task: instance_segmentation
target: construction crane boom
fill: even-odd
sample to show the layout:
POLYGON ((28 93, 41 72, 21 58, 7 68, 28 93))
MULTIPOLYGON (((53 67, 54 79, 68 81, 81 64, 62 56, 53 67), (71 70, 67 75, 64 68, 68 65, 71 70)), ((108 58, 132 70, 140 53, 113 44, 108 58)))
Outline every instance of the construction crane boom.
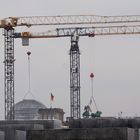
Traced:
POLYGON ((64 28, 58 28, 54 30, 51 30, 43 32, 26 32, 16 33, 14 34, 14 38, 49 38, 66 37, 70 37, 74 35, 76 31, 78 36, 87 36, 91 37, 105 35, 121 35, 136 34, 140 34, 140 25, 128 25, 126 26, 112 26, 90 27, 86 27, 64 28))
POLYGON ((0 28, 4 28, 8 26, 16 27, 17 26, 25 26, 29 27, 32 26, 49 25, 73 25, 82 24, 80 25, 87 24, 101 24, 118 23, 136 23, 140 22, 140 15, 133 15, 115 16, 108 16, 90 15, 65 15, 61 16, 40 16, 22 17, 12 17, 6 18, 2 20, 1 20, 0 24, 0 28))

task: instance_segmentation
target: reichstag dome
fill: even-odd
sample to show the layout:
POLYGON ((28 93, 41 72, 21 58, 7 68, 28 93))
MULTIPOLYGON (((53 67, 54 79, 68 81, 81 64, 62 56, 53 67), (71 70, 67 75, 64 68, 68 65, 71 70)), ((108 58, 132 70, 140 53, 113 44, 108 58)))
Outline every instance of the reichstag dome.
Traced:
POLYGON ((23 99, 23 100, 15 104, 15 119, 18 120, 29 120, 38 119, 39 116, 38 111, 40 109, 45 109, 46 107, 46 106, 39 102, 33 99, 23 99))

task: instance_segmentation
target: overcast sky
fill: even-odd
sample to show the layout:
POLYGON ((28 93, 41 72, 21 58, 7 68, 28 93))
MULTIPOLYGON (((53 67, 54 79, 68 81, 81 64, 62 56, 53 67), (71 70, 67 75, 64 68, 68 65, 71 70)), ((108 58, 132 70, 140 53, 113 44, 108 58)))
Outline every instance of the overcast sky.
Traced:
MULTIPOLYGON (((80 39, 79 45, 81 53, 81 112, 83 112, 83 107, 88 104, 91 93, 91 83, 89 75, 92 71, 95 75, 94 82, 94 95, 98 108, 103 112, 103 116, 118 116, 118 112, 123 112, 123 117, 129 116, 133 117, 136 116, 140 116, 140 60, 140 35, 127 35, 125 36, 100 36, 93 38, 84 37, 80 39)), ((68 38, 58 39, 44 39, 30 40, 30 47, 22 47, 21 40, 17 39, 15 43, 15 102, 21 101, 28 90, 28 72, 27 51, 31 51, 31 89, 33 94, 37 100, 43 103, 48 107, 50 107, 50 92, 54 93, 54 98, 53 107, 58 107, 63 108, 65 112, 65 116, 69 116, 70 104, 70 91, 69 87, 70 83, 69 68, 69 59, 70 39, 68 38)), ((12 16, 26 16, 73 15, 83 14, 106 15, 140 15, 140 0, 66 0, 0 0, 0 19, 12 16)), ((4 66, 3 62, 4 58, 3 51, 3 41, 2 32, 1 30, 0 45, 0 112, 0 118, 4 119, 4 70, 4 66)), ((96 111, 93 104, 92 108, 94 113, 96 111)))

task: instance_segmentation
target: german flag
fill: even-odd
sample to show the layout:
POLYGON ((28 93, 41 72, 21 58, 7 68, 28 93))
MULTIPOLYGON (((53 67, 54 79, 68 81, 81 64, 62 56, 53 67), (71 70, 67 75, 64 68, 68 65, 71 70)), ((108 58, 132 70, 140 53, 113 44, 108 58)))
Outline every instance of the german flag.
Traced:
POLYGON ((54 100, 54 96, 51 92, 51 95, 50 100, 53 101, 54 100))

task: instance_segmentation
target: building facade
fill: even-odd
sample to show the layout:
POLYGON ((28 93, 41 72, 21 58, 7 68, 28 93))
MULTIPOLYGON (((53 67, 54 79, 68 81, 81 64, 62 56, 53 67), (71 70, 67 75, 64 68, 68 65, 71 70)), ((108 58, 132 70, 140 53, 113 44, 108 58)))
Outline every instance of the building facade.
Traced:
POLYGON ((39 113, 38 111, 39 115, 39 118, 42 119, 57 119, 62 121, 63 123, 64 119, 64 113, 63 109, 57 108, 47 108, 43 109, 39 109, 39 113))

